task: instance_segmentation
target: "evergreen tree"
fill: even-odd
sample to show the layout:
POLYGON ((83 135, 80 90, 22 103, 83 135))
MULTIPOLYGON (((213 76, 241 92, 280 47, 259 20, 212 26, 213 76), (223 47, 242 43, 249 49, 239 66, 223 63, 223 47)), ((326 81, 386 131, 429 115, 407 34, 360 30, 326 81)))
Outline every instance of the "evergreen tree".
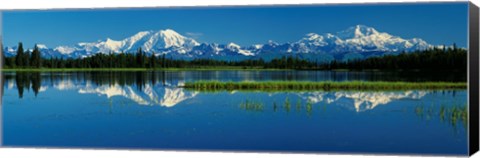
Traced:
MULTIPOLYGON (((1 65, 2 67, 1 68, 4 68, 7 64, 6 64, 6 60, 5 59, 7 59, 5 58, 5 53, 2 53, 1 60, 0 62, 3 64, 1 65)), ((1 44, 0 44, 1 45, 1 44)), ((1 47, 1 46, 0 47, 1 47)))
POLYGON ((30 51, 28 50, 23 54, 22 58, 23 64, 22 62, 23 67, 30 67, 30 51))
POLYGON ((154 54, 155 53, 152 53, 149 59, 149 68, 155 68, 156 67, 156 63, 154 62, 156 62, 156 58, 154 54))
POLYGON ((137 66, 138 68, 142 68, 145 67, 144 55, 143 52, 141 48, 139 48, 136 55, 137 66))
POLYGON ((36 44, 34 47, 34 49, 32 53, 30 58, 31 64, 32 67, 39 68, 41 67, 41 55, 39 50, 36 44))
POLYGON ((24 53, 23 44, 20 42, 18 45, 17 52, 15 58, 15 60, 16 66, 21 67, 25 66, 23 65, 24 63, 23 61, 24 57, 24 53))
POLYGON ((161 65, 162 63, 162 68, 166 68, 166 57, 164 53, 162 56, 162 62, 161 65))
POLYGON ((126 62, 127 63, 126 57, 124 52, 122 52, 119 56, 120 60, 119 58, 120 62, 120 67, 122 68, 126 68, 127 66, 126 62))

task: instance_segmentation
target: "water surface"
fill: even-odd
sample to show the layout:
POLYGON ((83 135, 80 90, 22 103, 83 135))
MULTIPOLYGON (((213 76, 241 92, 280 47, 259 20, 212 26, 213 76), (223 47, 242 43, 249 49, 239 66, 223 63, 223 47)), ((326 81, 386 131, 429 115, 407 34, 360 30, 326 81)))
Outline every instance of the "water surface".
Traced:
POLYGON ((10 146, 108 148, 197 150, 285 151, 312 152, 330 152, 432 154, 447 154, 460 155, 467 154, 467 139, 466 120, 461 118, 467 101, 467 90, 443 90, 431 91, 419 90, 397 91, 320 91, 298 92, 222 92, 212 93, 187 90, 177 87, 187 81, 206 80, 235 81, 294 80, 303 81, 350 81, 354 80, 375 81, 464 81, 453 74, 443 74, 429 75, 424 73, 364 72, 283 71, 156 71, 154 72, 47 72, 43 73, 23 72, 4 72, 3 117, 3 145, 10 146))

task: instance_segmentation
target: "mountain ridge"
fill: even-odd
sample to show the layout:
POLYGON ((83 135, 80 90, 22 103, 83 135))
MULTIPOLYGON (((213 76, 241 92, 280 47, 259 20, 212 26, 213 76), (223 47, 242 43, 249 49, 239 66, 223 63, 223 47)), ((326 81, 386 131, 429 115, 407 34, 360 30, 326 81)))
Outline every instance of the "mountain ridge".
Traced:
MULTIPOLYGON (((73 46, 58 46, 54 48, 49 48, 45 45, 41 44, 37 44, 42 52, 42 56, 47 57, 78 58, 82 58, 94 55, 100 53, 135 53, 140 48, 148 54, 154 53, 156 56, 163 55, 179 59, 192 59, 203 58, 223 60, 237 60, 262 58, 267 60, 283 56, 292 55, 297 55, 303 58, 314 58, 324 60, 362 58, 389 53, 409 52, 417 50, 425 50, 434 46, 419 38, 406 39, 383 32, 378 31, 374 28, 363 25, 357 25, 335 33, 326 33, 322 34, 314 33, 307 33, 304 37, 297 41, 280 44, 270 40, 266 43, 247 46, 241 46, 232 42, 224 44, 210 43, 201 43, 192 38, 184 36, 172 29, 168 29, 157 31, 142 31, 121 40, 115 40, 108 38, 94 42, 80 42, 73 46)), ((11 56, 15 55, 16 47, 4 47, 7 56, 11 56)))

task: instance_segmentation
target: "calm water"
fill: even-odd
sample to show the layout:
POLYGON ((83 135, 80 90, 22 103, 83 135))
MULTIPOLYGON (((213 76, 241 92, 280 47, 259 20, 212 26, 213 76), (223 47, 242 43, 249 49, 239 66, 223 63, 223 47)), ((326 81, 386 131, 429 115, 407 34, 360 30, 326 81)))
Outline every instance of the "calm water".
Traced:
POLYGON ((466 79, 455 74, 355 72, 275 71, 162 71, 158 72, 79 72, 57 73, 4 73, 3 98, 3 144, 7 146, 115 148, 148 149, 270 151, 335 152, 356 152, 427 154, 451 154, 458 155, 467 153, 467 139, 466 120, 459 117, 466 106, 467 98, 466 90, 423 91, 392 91, 360 92, 356 91, 314 92, 230 92, 209 93, 187 90, 177 87, 187 81, 204 80, 243 81, 248 80, 308 80, 319 81, 324 80, 343 81, 356 80, 379 81, 461 81, 466 79))

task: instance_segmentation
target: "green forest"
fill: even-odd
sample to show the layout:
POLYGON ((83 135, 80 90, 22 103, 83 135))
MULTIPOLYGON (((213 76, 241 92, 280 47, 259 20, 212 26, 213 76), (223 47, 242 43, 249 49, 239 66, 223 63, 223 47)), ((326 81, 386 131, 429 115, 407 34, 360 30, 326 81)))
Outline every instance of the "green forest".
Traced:
POLYGON ((22 43, 19 43, 16 55, 12 57, 8 57, 2 56, 4 69, 68 69, 79 68, 90 69, 113 68, 135 68, 154 69, 177 68, 193 68, 212 67, 216 68, 229 67, 236 67, 242 69, 285 69, 308 70, 334 70, 338 69, 355 70, 447 70, 466 71, 467 67, 467 51, 461 48, 457 48, 454 43, 453 47, 433 48, 425 50, 410 52, 404 52, 393 55, 386 55, 354 60, 343 61, 335 60, 325 63, 303 59, 298 56, 285 56, 267 61, 260 59, 254 59, 238 61, 230 61, 207 59, 184 60, 168 58, 164 55, 156 56, 152 53, 148 54, 140 49, 135 53, 111 53, 107 54, 101 53, 88 57, 75 59, 71 58, 42 58, 39 49, 35 44, 33 51, 24 51, 22 43))

